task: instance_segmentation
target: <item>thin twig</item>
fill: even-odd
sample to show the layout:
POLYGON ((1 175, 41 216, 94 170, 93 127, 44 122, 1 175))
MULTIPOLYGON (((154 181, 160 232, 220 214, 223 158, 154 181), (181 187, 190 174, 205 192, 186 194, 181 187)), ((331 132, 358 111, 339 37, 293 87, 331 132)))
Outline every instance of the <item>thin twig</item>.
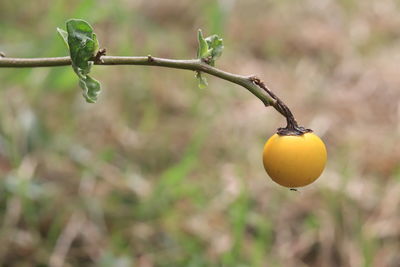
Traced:
MULTIPOLYGON (((231 73, 218 69, 207 64, 199 59, 181 60, 167 59, 150 56, 133 57, 113 56, 104 56, 99 53, 99 56, 94 58, 94 65, 132 65, 155 66, 204 72, 239 85, 245 88, 262 101, 265 106, 273 106, 276 108, 277 101, 265 92, 265 89, 262 88, 252 80, 254 76, 244 76, 231 73)), ((20 68, 43 67, 50 67, 71 65, 70 57, 37 58, 16 58, 4 57, 0 59, 0 68, 20 68)))

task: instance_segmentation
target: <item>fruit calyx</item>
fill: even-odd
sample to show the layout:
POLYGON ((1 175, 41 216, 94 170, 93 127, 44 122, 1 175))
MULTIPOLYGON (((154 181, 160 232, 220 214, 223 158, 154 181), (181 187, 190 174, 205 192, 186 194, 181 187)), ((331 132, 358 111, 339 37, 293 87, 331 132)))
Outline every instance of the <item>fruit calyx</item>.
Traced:
POLYGON ((277 129, 277 134, 281 136, 300 136, 306 133, 314 132, 310 129, 308 129, 301 126, 296 126, 296 127, 292 129, 287 127, 282 127, 277 129))
POLYGON ((283 128, 278 128, 277 133, 278 135, 282 136, 286 136, 290 135, 295 136, 300 136, 306 133, 312 132, 312 130, 298 125, 298 124, 289 108, 278 98, 276 100, 276 104, 275 108, 285 117, 287 122, 287 126, 283 128))

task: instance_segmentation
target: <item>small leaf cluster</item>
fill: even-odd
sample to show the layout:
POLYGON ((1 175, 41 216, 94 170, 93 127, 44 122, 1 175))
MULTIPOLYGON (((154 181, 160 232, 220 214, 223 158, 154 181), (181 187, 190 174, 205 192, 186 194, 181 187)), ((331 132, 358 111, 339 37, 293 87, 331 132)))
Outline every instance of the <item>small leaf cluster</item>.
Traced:
MULTIPOLYGON (((224 47, 223 43, 223 39, 216 35, 212 35, 208 37, 204 38, 201 29, 198 32, 198 44, 199 44, 197 53, 197 57, 207 64, 211 66, 215 66, 216 59, 220 57, 222 53, 224 47)), ((196 71, 196 77, 198 80, 198 84, 200 88, 205 88, 208 84, 206 78, 202 76, 202 72, 196 71)))
POLYGON ((100 83, 89 75, 93 63, 93 59, 97 52, 99 47, 99 44, 96 35, 93 31, 93 29, 88 22, 80 19, 71 19, 66 22, 66 31, 57 27, 58 32, 66 44, 69 49, 73 69, 79 78, 79 84, 83 91, 83 96, 88 103, 95 103, 101 90, 100 83))
MULTIPOLYGON (((101 89, 100 83, 89 75, 90 71, 98 52, 99 44, 96 35, 93 31, 93 29, 89 23, 81 19, 71 19, 66 22, 66 31, 57 27, 58 32, 66 44, 70 54, 73 69, 78 76, 79 80, 79 84, 83 91, 83 96, 88 103, 94 103, 96 102, 101 89)), ((201 29, 198 32, 198 41, 199 45, 197 53, 198 59, 211 66, 215 66, 216 59, 220 57, 224 48, 222 39, 218 35, 214 35, 204 38, 201 29)), ((196 71, 196 76, 200 88, 205 88, 208 84, 206 79, 200 71, 196 71)))

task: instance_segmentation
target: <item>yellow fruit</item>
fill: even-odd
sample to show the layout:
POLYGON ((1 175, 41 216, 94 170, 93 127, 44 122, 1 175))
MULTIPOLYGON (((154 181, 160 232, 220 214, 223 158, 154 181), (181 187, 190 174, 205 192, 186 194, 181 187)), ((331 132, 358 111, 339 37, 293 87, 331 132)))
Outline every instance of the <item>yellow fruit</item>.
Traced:
POLYGON ((273 181, 283 186, 292 188, 305 186, 312 183, 320 176, 324 169, 327 158, 327 153, 326 148, 323 142, 318 136, 311 132, 309 132, 302 135, 281 135, 275 134, 269 138, 264 147, 263 156, 263 162, 266 171, 273 181))

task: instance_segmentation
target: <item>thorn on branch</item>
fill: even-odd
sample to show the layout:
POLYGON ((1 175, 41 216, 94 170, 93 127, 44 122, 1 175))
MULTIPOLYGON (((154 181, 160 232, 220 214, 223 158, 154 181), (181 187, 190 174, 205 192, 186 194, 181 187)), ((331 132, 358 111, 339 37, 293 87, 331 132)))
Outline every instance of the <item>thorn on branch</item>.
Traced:
POLYGON ((93 59, 94 63, 98 64, 100 63, 104 63, 102 59, 101 58, 101 57, 106 55, 106 50, 105 48, 101 48, 101 50, 100 48, 93 59))

